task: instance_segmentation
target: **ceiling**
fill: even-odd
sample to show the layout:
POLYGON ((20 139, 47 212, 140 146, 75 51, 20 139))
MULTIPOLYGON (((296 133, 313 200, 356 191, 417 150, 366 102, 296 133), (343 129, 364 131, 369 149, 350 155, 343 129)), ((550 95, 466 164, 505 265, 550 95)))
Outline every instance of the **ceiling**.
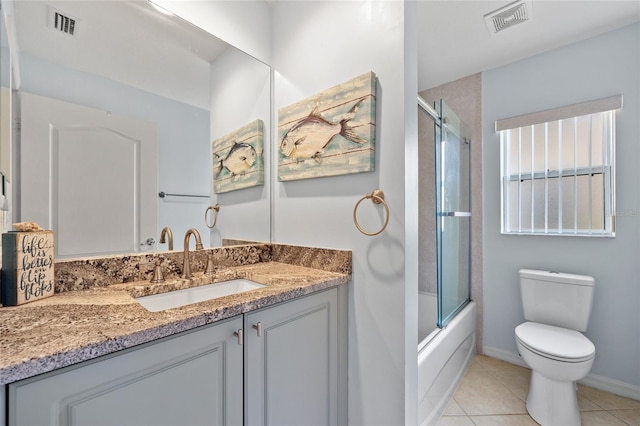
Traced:
POLYGON ((164 13, 146 0, 125 1, 29 0, 14 0, 14 13, 18 46, 21 52, 70 68, 104 77, 205 109, 210 108, 210 64, 229 46, 210 34, 170 14, 164 13), (52 11, 56 11, 66 16, 76 19, 75 35, 66 34, 52 27, 53 18, 52 11))
MULTIPOLYGON (((95 72, 126 83, 201 107, 208 106, 208 90, 201 90, 209 84, 209 63, 227 47, 209 34, 202 43, 202 30, 178 25, 181 20, 152 11, 147 1, 41 1, 16 1, 16 16, 20 49, 43 56, 49 60, 95 72), (47 24, 49 4, 79 19, 78 37, 55 33, 47 24), (94 55, 78 54, 82 51, 94 52, 94 55), (29 32, 20 31, 27 27, 31 28, 29 32)), ((463 0, 417 0, 419 87, 420 91, 590 37, 640 20, 640 0, 532 0, 533 19, 510 28, 491 36, 483 16, 510 3, 510 1, 463 0)))
POLYGON ((566 0, 532 0, 533 18, 491 36, 483 16, 512 2, 498 1, 419 0, 417 4, 418 40, 419 92, 470 75, 509 63, 640 21, 640 0, 566 0))

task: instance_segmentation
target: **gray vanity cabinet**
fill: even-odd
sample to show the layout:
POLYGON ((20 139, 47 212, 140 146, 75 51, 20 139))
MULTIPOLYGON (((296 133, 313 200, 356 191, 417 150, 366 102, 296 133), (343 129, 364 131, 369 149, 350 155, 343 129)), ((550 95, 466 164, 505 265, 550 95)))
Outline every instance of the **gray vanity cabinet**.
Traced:
POLYGON ((346 347, 347 343, 346 286, 339 286, 193 330, 86 362, 7 385, 8 425, 154 425, 277 425, 346 425, 346 347), (243 333, 234 335, 241 328, 243 333))
POLYGON ((241 425, 243 421, 243 348, 232 333, 242 327, 242 317, 235 318, 164 339, 156 343, 148 344, 82 364, 8 385, 8 425, 167 425, 241 425))
POLYGON ((346 388, 345 356, 346 352, 345 333, 340 332, 339 324, 347 325, 346 318, 339 318, 347 311, 338 309, 343 300, 342 288, 334 288, 275 307, 245 314, 245 424, 252 426, 267 425, 333 425, 346 424, 346 395, 341 394, 346 388))

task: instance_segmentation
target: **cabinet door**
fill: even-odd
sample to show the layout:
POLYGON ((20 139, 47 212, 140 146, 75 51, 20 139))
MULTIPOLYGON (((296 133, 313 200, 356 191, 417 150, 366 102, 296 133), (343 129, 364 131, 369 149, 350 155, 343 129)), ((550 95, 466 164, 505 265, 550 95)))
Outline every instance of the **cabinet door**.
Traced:
POLYGON ((5 396, 5 392, 6 386, 4 385, 0 385, 0 425, 4 426, 6 424, 5 421, 6 417, 5 404, 6 397, 5 396))
POLYGON ((262 425, 338 425, 338 355, 337 318, 337 292, 335 288, 309 296, 245 315, 245 396, 246 424, 251 426, 262 425), (259 337, 257 327, 262 331, 259 337))
POLYGON ((242 327, 242 318, 233 319, 201 328, 134 349, 45 375, 9 385, 8 418, 10 425, 212 425, 241 425, 243 421, 242 384, 243 376, 242 367, 243 351, 233 333, 242 327))

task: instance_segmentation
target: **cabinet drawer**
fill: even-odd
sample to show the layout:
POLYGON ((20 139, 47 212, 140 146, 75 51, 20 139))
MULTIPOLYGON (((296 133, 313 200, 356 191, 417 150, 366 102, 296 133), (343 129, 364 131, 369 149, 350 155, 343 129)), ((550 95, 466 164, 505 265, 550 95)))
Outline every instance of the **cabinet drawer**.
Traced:
POLYGON ((242 319, 238 317, 214 325, 202 327, 195 330, 85 363, 12 384, 8 386, 8 425, 159 425, 242 424, 242 386, 243 350, 233 333, 242 327, 242 319))

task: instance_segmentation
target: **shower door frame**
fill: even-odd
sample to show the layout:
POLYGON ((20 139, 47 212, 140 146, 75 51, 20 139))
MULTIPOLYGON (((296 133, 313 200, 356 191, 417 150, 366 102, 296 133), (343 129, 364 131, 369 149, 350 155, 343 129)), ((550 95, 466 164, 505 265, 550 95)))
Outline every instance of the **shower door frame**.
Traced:
MULTIPOLYGON (((436 189, 436 230, 437 308, 437 330, 444 328, 471 300, 471 172, 470 133, 466 125, 462 122, 451 108, 450 109, 442 99, 435 109, 431 107, 418 95, 418 106, 434 120, 434 143, 436 164, 435 165, 436 172, 435 181, 436 189), (446 218, 457 218, 468 221, 467 227, 466 264, 466 298, 459 303, 447 314, 443 316, 443 249, 443 239, 442 232, 446 218), (453 134, 459 139, 459 143, 464 143, 468 145, 466 160, 467 160, 466 169, 467 174, 466 191, 466 203, 467 209, 463 211, 443 211, 444 197, 441 188, 444 170, 442 148, 446 140, 443 136, 449 133, 453 134)), ((455 289, 459 289, 459 284, 455 289)))

